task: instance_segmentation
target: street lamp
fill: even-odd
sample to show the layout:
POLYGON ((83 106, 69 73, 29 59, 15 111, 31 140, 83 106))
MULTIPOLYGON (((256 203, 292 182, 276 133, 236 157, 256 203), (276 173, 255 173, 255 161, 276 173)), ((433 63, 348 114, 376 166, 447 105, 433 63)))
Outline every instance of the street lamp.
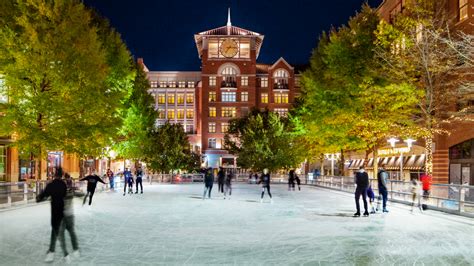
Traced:
POLYGON ((329 154, 330 153, 326 154, 325 153, 325 157, 326 159, 331 161, 331 176, 334 176, 334 162, 339 159, 340 153, 335 153, 329 154))

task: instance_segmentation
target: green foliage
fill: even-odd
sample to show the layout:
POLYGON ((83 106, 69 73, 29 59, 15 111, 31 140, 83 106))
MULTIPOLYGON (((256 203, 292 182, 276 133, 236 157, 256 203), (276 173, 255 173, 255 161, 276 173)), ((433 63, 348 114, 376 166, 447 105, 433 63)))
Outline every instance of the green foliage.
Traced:
POLYGON ((114 134, 121 120, 117 112, 122 103, 122 96, 128 94, 133 76, 130 65, 131 57, 120 37, 104 20, 88 11, 83 4, 76 0, 67 1, 61 0, 47 1, 33 0, 23 1, 7 0, 2 2, 0 33, 0 71, 5 81, 4 88, 9 98, 5 114, 0 120, 0 135, 13 135, 20 150, 31 151, 37 156, 42 156, 46 150, 62 150, 66 152, 94 155, 99 154, 101 150, 114 134))
POLYGON ((181 124, 170 124, 168 121, 167 123, 155 129, 150 132, 151 145, 145 146, 145 162, 147 163, 147 167, 152 170, 157 172, 168 173, 174 170, 189 169, 190 166, 195 168, 196 155, 190 151, 190 144, 187 136, 181 124))
POLYGON ((232 120, 231 119, 228 132, 225 136, 225 148, 232 154, 238 156, 237 160, 237 164, 244 168, 260 171, 266 168, 272 170, 295 167, 305 159, 302 156, 303 152, 300 146, 296 145, 296 140, 297 131, 289 119, 282 118, 275 113, 267 111, 261 112, 257 110, 253 110, 248 116, 232 120))

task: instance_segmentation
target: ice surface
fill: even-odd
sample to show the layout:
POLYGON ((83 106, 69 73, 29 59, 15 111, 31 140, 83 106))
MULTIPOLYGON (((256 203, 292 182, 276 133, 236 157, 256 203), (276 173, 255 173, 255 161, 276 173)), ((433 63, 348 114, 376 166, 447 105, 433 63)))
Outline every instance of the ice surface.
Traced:
MULTIPOLYGON (((77 265, 165 265, 186 264, 193 265, 226 264, 249 265, 295 264, 320 265, 474 265, 474 225, 472 219, 434 212, 410 214, 408 206, 393 204, 389 205, 390 213, 372 215, 368 218, 351 218, 355 207, 351 194, 304 186, 301 192, 287 191, 285 186, 272 185, 274 203, 270 205, 268 195, 263 203, 259 203, 260 189, 259 185, 235 184, 231 200, 223 200, 223 196, 217 196, 217 185, 213 190, 213 200, 202 200, 203 185, 199 184, 182 185, 154 185, 145 187, 145 194, 122 195, 122 193, 96 193, 91 209, 86 206, 82 207, 79 198, 75 203, 76 230, 81 251, 81 258, 72 262, 77 265)), ((50 231, 50 203, 20 209, 0 212, 0 265, 42 265, 48 247, 50 231)), ((62 252, 58 241, 56 248, 55 264, 62 264, 62 252)), ((68 236, 68 248, 71 253, 71 244, 68 236)))

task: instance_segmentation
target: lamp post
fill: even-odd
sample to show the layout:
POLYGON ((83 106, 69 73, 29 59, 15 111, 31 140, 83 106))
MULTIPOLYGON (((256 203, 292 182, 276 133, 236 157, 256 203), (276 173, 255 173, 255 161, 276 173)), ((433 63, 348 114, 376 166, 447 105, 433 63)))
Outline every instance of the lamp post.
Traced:
POLYGON ((330 153, 326 154, 325 153, 325 157, 326 159, 331 161, 331 176, 334 176, 334 162, 339 159, 340 154, 338 153, 334 153, 328 154, 330 153))

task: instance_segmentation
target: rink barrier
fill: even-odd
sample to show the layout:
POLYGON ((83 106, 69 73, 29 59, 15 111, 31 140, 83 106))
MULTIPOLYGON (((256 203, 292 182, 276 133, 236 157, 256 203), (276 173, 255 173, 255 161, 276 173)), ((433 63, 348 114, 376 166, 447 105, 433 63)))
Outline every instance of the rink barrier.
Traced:
MULTIPOLYGON (((428 209, 440 211, 474 218, 474 186, 466 185, 444 184, 432 184, 429 197, 422 195, 421 186, 417 196, 416 202, 420 202, 427 205, 428 209)), ((354 177, 334 176, 320 176, 315 179, 304 178, 306 184, 345 192, 354 193, 355 187, 354 177)), ((411 182, 396 180, 389 180, 388 185, 388 200, 394 202, 400 203, 408 205, 412 205, 412 201, 411 182)), ((378 183, 377 179, 370 179, 371 186, 375 194, 378 195, 378 183)))

